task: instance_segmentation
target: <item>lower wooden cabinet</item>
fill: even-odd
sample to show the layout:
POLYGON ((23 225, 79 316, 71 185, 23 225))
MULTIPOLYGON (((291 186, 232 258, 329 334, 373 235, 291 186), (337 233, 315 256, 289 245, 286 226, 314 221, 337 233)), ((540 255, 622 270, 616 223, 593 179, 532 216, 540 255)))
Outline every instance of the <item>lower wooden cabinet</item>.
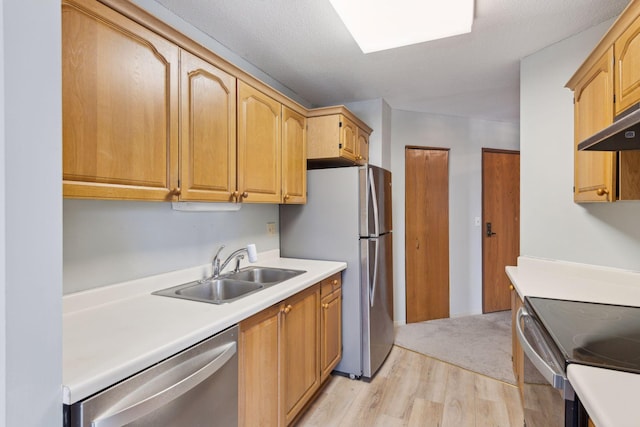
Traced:
POLYGON ((275 305, 241 322, 239 338, 239 362, 238 366, 239 374, 239 426, 280 426, 284 424, 279 404, 282 399, 279 385, 280 377, 280 363, 279 336, 281 328, 281 305, 275 305))
MULTIPOLYGON (((335 285, 331 292, 321 299, 321 286, 324 280, 245 320, 240 323, 239 350, 239 426, 285 426, 292 423, 315 394, 322 383, 341 358, 341 318, 340 287, 335 285)), ((331 279, 339 284, 340 272, 331 279)))
POLYGON ((321 383, 326 380, 331 372, 339 362, 342 356, 342 335, 341 331, 342 319, 342 303, 341 280, 340 272, 323 281, 321 285, 321 353, 320 357, 321 371, 321 383))

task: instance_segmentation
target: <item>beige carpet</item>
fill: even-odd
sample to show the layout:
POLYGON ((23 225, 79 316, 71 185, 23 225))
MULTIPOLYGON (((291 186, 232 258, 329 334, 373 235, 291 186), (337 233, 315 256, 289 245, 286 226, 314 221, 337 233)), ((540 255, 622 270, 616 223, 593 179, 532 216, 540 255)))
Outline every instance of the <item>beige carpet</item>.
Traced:
POLYGON ((400 326, 396 328, 396 345, 418 352, 484 375, 509 383, 516 384, 512 369, 511 352, 511 311, 504 311, 495 313, 454 318, 434 320, 400 326))

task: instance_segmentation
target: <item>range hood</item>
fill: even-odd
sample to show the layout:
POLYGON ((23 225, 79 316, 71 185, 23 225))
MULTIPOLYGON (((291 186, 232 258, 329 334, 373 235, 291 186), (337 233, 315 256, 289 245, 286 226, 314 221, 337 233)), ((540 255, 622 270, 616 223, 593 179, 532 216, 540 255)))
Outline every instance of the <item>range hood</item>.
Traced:
POLYGON ((578 148, 579 151, 611 151, 640 150, 640 104, 637 104, 617 117, 611 125, 579 143, 578 148))

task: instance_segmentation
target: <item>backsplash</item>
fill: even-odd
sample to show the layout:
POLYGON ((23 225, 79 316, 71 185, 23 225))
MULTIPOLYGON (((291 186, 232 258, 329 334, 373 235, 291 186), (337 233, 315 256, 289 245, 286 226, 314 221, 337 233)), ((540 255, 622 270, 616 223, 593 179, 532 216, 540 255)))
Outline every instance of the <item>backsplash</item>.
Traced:
POLYGON ((274 222, 278 231, 278 206, 265 204, 245 204, 237 212, 182 212, 172 210, 170 203, 85 200, 65 199, 63 205, 63 293, 67 294, 203 264, 210 261, 219 245, 226 244, 223 256, 248 243, 255 243, 259 253, 279 248, 279 234, 268 235, 267 223, 274 222))

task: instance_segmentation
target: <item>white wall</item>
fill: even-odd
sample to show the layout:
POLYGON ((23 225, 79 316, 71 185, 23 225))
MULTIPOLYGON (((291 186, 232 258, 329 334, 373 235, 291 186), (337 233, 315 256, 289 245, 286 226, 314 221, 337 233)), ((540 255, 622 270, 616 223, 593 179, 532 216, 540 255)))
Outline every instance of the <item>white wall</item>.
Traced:
POLYGON ((481 216, 481 148, 519 149, 519 130, 517 124, 504 123, 412 112, 393 110, 391 132, 391 168, 393 175, 393 197, 395 316, 397 322, 404 322, 406 317, 405 294, 405 261, 404 252, 405 238, 404 234, 405 222, 405 146, 417 146, 449 148, 449 223, 450 255, 450 313, 451 317, 481 313, 482 291, 481 262, 481 227, 474 225, 474 217, 481 216))
POLYGON ((194 266, 210 262, 219 245, 226 245, 222 257, 249 243, 255 243, 259 252, 280 248, 278 235, 267 235, 267 222, 278 223, 278 205, 246 204, 237 212, 184 212, 171 210, 171 203, 120 201, 76 200, 65 199, 64 206, 64 294, 194 266))
POLYGON ((61 175, 61 123, 60 2, 56 0, 2 0, 2 56, 4 65, 2 107, 4 154, 2 161, 4 203, 3 216, 3 295, 0 299, 4 337, 2 376, 3 415, 0 424, 12 427, 35 426, 60 426, 62 422, 61 372, 62 358, 61 296, 62 290, 62 203, 60 179, 61 175))
MULTIPOLYGON (((7 181, 7 176, 3 174, 0 186, 0 323, 6 326, 6 301, 5 297, 6 289, 6 265, 5 261, 6 253, 6 239, 5 230, 6 226, 5 209, 5 184, 7 181)), ((5 161, 5 100, 4 83, 5 79, 4 74, 4 31, 0 31, 0 131, 0 164, 4 169, 5 161)), ((6 331, 6 327, 0 327, 0 424, 4 424, 6 420, 6 331)), ((4 0, 0 4, 0 21, 4 28, 4 0)))
POLYGON ((546 48, 522 60, 521 68, 521 254, 523 255, 640 270, 640 202, 616 202, 612 204, 576 204, 572 201, 573 171, 573 92, 563 87, 613 22, 608 21, 584 32, 546 48))

